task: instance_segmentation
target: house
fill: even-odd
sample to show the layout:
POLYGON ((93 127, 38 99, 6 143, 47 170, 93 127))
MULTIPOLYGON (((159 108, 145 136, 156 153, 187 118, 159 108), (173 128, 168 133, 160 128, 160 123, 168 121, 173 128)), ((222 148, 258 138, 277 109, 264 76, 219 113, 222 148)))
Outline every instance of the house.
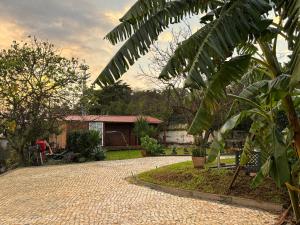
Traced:
POLYGON ((194 144, 194 136, 189 134, 188 133, 188 124, 178 123, 171 123, 166 127, 164 131, 160 133, 160 138, 163 139, 165 144, 170 145, 190 145, 194 144))
MULTIPOLYGON (((141 117, 139 116, 126 116, 104 115, 70 115, 65 117, 61 125, 61 134, 51 136, 49 142, 53 142, 60 148, 66 148, 67 133, 78 130, 94 130, 99 131, 101 140, 104 147, 113 148, 133 147, 139 145, 138 140, 133 131, 134 125, 136 121, 141 117)), ((142 117, 150 124, 156 126, 164 122, 154 117, 147 116, 142 117)))

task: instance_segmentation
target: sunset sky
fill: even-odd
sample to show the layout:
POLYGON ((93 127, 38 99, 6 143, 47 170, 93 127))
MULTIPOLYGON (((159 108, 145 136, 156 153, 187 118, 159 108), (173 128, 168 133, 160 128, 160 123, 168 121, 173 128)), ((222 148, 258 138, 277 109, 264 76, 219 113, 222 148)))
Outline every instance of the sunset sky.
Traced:
MULTIPOLYGON (((13 40, 25 40, 28 35, 35 36, 41 39, 50 41, 58 48, 62 50, 62 54, 69 57, 73 56, 85 61, 90 66, 91 80, 93 81, 111 58, 118 47, 113 46, 103 39, 106 33, 118 24, 118 20, 136 0, 40 0, 0 0, 0 19, 1 23, 0 30, 0 48, 8 48, 13 40)), ((147 89, 152 87, 151 83, 135 76, 139 73, 139 65, 136 65, 128 71, 122 79, 130 84, 134 89, 147 89)), ((170 35, 167 31, 159 40, 167 43, 170 39, 170 35)), ((147 63, 147 59, 142 59, 138 63, 144 67, 147 63)), ((280 45, 282 54, 286 55, 286 46, 280 45)))

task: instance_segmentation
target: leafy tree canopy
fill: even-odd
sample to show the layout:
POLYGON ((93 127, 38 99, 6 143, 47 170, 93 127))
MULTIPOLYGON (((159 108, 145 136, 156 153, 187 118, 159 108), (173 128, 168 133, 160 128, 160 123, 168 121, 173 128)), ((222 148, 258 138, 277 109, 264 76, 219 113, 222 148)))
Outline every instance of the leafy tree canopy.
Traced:
POLYGON ((12 148, 18 152, 22 159, 24 156, 24 147, 39 138, 45 138, 51 133, 58 132, 58 119, 64 115, 75 105, 78 98, 76 94, 79 90, 81 80, 81 76, 86 67, 82 65, 74 58, 70 59, 65 58, 59 55, 54 47, 51 43, 41 41, 33 37, 30 42, 14 42, 9 49, 4 49, 0 51, 0 98, 1 104, 0 115, 0 119, 2 130, 6 135, 12 148))

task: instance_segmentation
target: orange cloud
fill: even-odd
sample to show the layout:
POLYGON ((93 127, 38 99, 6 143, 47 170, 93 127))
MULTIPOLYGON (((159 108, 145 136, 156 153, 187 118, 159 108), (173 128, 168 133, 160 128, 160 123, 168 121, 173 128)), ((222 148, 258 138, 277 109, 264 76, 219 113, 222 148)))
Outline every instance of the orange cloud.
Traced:
POLYGON ((104 16, 106 16, 108 20, 111 24, 116 25, 120 23, 119 19, 129 10, 130 6, 127 6, 122 9, 123 10, 117 11, 108 11, 104 12, 104 16))
POLYGON ((25 36, 26 36, 26 34, 25 30, 24 30, 11 21, 1 21, 0 32, 0 48, 8 48, 12 43, 12 41, 17 40, 19 40, 25 36))

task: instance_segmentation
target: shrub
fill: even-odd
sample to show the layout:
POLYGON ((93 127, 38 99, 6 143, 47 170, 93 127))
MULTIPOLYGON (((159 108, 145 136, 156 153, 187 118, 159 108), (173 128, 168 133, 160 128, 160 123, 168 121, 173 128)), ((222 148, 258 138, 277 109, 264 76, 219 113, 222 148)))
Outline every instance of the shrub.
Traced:
POLYGON ((67 163, 78 162, 80 157, 80 153, 69 152, 65 154, 63 158, 63 162, 67 163))
POLYGON ((99 132, 91 130, 87 131, 83 130, 85 131, 77 131, 71 132, 68 134, 67 145, 67 149, 75 153, 79 153, 83 156, 86 157, 90 157, 96 147, 100 145, 100 137, 99 132))
POLYGON ((105 159, 105 154, 103 150, 99 147, 97 147, 94 151, 94 157, 96 161, 100 161, 105 159))
POLYGON ((139 117, 135 123, 134 128, 134 133, 137 137, 142 138, 146 136, 153 137, 155 137, 157 135, 158 131, 156 127, 152 126, 147 122, 145 118, 141 117, 140 118, 139 117))
POLYGON ((80 157, 78 160, 79 163, 83 163, 87 161, 88 160, 84 157, 80 157))
POLYGON ((172 149, 172 153, 170 154, 174 155, 177 155, 177 151, 175 145, 172 149))
POLYGON ((193 148, 192 155, 194 157, 205 157, 206 155, 206 150, 203 148, 195 148, 194 150, 193 148))
POLYGON ((156 139, 152 138, 148 137, 150 136, 146 136, 142 138, 141 139, 141 145, 143 149, 145 149, 148 155, 152 155, 152 156, 156 155, 160 155, 165 153, 163 147, 158 143, 156 139))

